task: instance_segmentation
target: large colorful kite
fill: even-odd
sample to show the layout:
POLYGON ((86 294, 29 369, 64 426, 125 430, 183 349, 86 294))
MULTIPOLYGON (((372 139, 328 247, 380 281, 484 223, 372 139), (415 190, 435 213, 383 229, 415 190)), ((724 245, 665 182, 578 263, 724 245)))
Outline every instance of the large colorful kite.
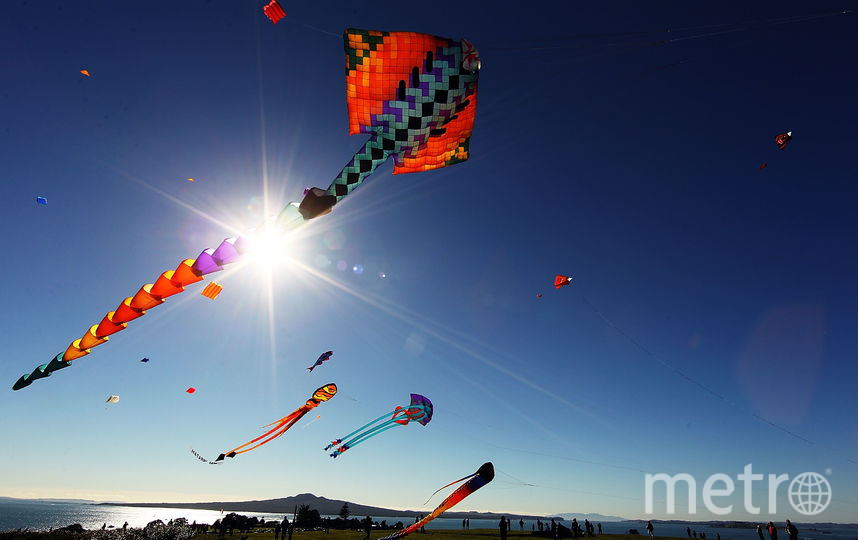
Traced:
POLYGON ((337 392, 337 386, 333 383, 329 383, 315 390, 311 398, 302 406, 288 415, 270 424, 262 427, 274 427, 262 435, 228 452, 220 454, 215 461, 221 461, 226 457, 232 458, 239 454, 247 452, 267 443, 282 435, 308 412, 323 402, 330 400, 337 392))
POLYGON ((334 458, 367 439, 398 425, 406 425, 411 421, 415 421, 425 426, 431 421, 433 414, 433 406, 430 400, 424 396, 417 394, 411 394, 411 403, 406 407, 397 406, 394 410, 383 415, 348 434, 334 441, 323 449, 328 450, 338 445, 330 455, 334 458))
POLYGON ((371 135, 369 140, 343 169, 328 189, 314 188, 308 191, 299 208, 303 218, 310 219, 330 211, 333 206, 363 182, 378 166, 392 156, 394 163, 394 174, 431 170, 468 160, 470 138, 475 117, 476 95, 480 61, 476 49, 466 40, 457 41, 429 35, 410 32, 386 32, 349 29, 344 32, 348 110, 350 134, 366 133, 371 135))
POLYGON ((490 482, 494 477, 494 470, 492 462, 486 462, 473 474, 453 482, 440 489, 443 489, 451 485, 462 481, 467 480, 464 484, 460 486, 444 500, 440 504, 435 510, 421 520, 411 525, 410 526, 380 540, 394 540, 405 536, 418 530, 429 522, 438 517, 444 512, 454 506, 466 497, 490 482))
MULTIPOLYGON (((394 174, 429 170, 462 162, 469 157, 469 144, 475 116, 476 94, 480 62, 476 49, 466 40, 457 41, 419 33, 370 31, 349 29, 344 34, 346 58, 346 78, 350 133, 370 133, 370 139, 355 155, 326 190, 315 188, 309 189, 301 203, 290 203, 280 212, 273 226, 283 233, 301 226, 311 219, 330 212, 334 205, 356 188, 382 163, 390 157, 394 159, 394 174)), ((71 361, 89 354, 92 348, 106 342, 109 336, 126 328, 127 324, 204 277, 240 259, 253 242, 253 235, 225 239, 216 249, 206 249, 195 259, 186 259, 174 270, 165 271, 153 284, 144 284, 134 296, 129 297, 49 362, 20 377, 12 387, 17 390, 28 386, 34 381, 71 365, 71 361)))

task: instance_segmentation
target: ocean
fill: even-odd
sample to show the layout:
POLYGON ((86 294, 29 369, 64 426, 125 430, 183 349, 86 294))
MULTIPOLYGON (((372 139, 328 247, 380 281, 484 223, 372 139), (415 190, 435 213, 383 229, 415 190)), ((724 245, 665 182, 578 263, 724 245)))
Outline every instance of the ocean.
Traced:
MULTIPOLYGON (((105 523, 107 527, 120 528, 126 521, 130 527, 141 527, 156 519, 164 521, 183 517, 192 522, 212 524, 229 512, 226 507, 223 511, 154 507, 139 507, 104 505, 75 502, 56 502, 0 499, 0 532, 28 528, 32 530, 47 530, 78 523, 87 529, 100 529, 105 523)), ((706 532, 707 540, 716 540, 716 535, 721 534, 721 540, 759 540, 755 529, 718 528, 705 523, 683 524, 655 523, 655 537, 687 538, 686 526, 690 526, 693 530, 706 532)), ((858 527, 833 526, 796 523, 800 531, 800 540, 858 540, 858 527)), ((620 522, 602 522, 603 532, 609 534, 625 533, 633 527, 645 535, 645 521, 624 521, 620 522)), ((434 520, 425 528, 430 529, 461 529, 462 519, 440 517, 434 520)), ((470 529, 497 529, 498 519, 471 519, 470 529)), ((237 513, 266 520, 282 520, 284 514, 249 512, 242 511, 237 513)), ((377 523, 385 519, 391 525, 401 520, 405 525, 413 523, 414 519, 398 517, 372 516, 377 523)), ((519 531, 519 522, 515 515, 509 515, 513 522, 513 531, 519 531)), ((529 531, 534 522, 525 519, 524 530, 529 531)), ((567 526, 571 523, 564 519, 563 524, 567 526)))

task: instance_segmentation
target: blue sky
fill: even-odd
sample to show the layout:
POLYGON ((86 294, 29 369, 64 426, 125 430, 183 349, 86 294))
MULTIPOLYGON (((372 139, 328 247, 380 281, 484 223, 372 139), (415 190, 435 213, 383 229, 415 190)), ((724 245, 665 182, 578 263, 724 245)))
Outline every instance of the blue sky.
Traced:
MULTIPOLYGON (((747 463, 763 474, 829 473, 834 501, 818 521, 850 521, 858 501, 858 422, 856 418, 856 202, 856 17, 835 3, 661 4, 462 3, 443 10, 425 4, 376 2, 284 5, 288 17, 274 27, 261 13, 262 2, 158 2, 143 4, 45 2, 6 3, 0 17, 2 197, 5 255, 0 291, 4 346, 0 376, 10 387, 19 376, 48 361, 128 295, 185 259, 261 222, 267 206, 273 214, 309 186, 326 187, 365 139, 348 136, 341 31, 347 27, 425 32, 474 42, 483 61, 470 161, 444 170, 392 177, 389 163, 327 215, 293 236, 285 264, 248 266, 221 276, 224 292, 213 302, 200 296, 201 284, 167 301, 71 367, 18 392, 0 392, 0 431, 6 452, 0 464, 0 495, 138 501, 259 500, 305 492, 380 506, 418 508, 435 487, 494 461, 497 480, 461 504, 461 508, 526 513, 581 512, 644 516, 644 473, 692 473, 700 486, 711 473, 739 474, 747 463), (393 429, 332 461, 321 448, 332 439, 407 401, 410 392, 425 394, 436 406, 431 424, 393 429), (188 447, 212 457, 257 435, 259 427, 289 413, 326 382, 337 382, 340 393, 280 439, 217 468, 197 462, 188 447), (574 274, 574 286, 554 291, 556 273, 574 274), (790 129, 796 137, 782 153, 773 136, 790 129), (310 374, 305 368, 329 348, 335 356, 310 374), (105 410, 104 401, 113 393, 123 400, 105 410)), ((774 516, 790 517, 785 493, 774 516)), ((733 518, 745 518, 737 489, 733 518)), ((760 485, 754 502, 767 501, 760 485)))

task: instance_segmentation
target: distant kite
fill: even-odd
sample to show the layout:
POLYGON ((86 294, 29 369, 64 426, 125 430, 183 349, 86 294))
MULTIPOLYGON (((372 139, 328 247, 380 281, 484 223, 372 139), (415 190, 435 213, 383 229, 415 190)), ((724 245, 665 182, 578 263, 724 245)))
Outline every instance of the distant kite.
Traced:
POLYGON ((263 9, 266 16, 270 19, 273 24, 275 24, 286 16, 286 14, 282 7, 277 0, 271 0, 263 9))
POLYGON ((540 293, 539 293, 535 296, 538 298, 542 298, 543 295, 540 293))
POLYGON ((303 405, 288 415, 264 427, 274 426, 273 428, 262 435, 228 452, 220 454, 216 462, 222 461, 226 456, 232 458, 239 454, 247 452, 256 448, 282 435, 308 412, 323 402, 330 400, 337 392, 337 386, 332 382, 327 385, 317 388, 310 399, 303 405))
POLYGON ((394 411, 385 414, 350 433, 334 441, 323 449, 328 450, 338 445, 330 455, 334 458, 367 439, 398 425, 406 425, 411 421, 415 421, 425 426, 431 421, 433 414, 433 405, 429 399, 419 394, 411 394, 411 403, 406 407, 397 406, 394 411))
POLYGON ((201 295, 208 298, 213 300, 217 298, 223 288, 221 285, 216 282, 212 281, 205 287, 201 293, 201 295))
POLYGON ((779 149, 784 150, 786 146, 792 138, 791 131, 779 134, 775 137, 775 141, 779 149))
POLYGON ((319 366, 330 358, 333 353, 332 351, 328 351, 319 356, 319 357, 315 363, 311 366, 307 368, 311 373, 315 367, 319 366))
POLYGON ((571 284, 573 278, 570 276, 557 275, 555 279, 555 283, 554 283, 556 290, 564 286, 571 284))
POLYGON ((192 394, 195 393, 196 389, 197 388, 191 387, 189 387, 186 391, 186 393, 192 394))
POLYGON ((89 74, 88 70, 84 69, 85 70, 80 70, 80 73, 88 77, 90 77, 90 72, 89 74))
POLYGON ((418 530, 474 492, 493 480, 494 476, 494 470, 492 462, 486 462, 473 474, 455 481, 441 488, 442 489, 459 482, 467 480, 445 499, 440 504, 435 510, 421 520, 380 540, 395 540, 405 536, 418 530))
POLYGON ((111 395, 106 401, 106 403, 117 403, 120 401, 120 397, 117 395, 111 395))
POLYGON ((147 357, 145 357, 141 359, 140 362, 147 363, 149 362, 149 358, 147 357))
POLYGON ((186 179, 190 182, 194 182, 195 180, 192 178, 191 178, 186 179))
POLYGON ((36 198, 36 202, 41 205, 47 205, 48 203, 46 198, 41 196, 37 196, 36 198))
POLYGON ((766 168, 767 167, 767 163, 763 163, 759 166, 759 170, 760 168, 761 170, 766 168))

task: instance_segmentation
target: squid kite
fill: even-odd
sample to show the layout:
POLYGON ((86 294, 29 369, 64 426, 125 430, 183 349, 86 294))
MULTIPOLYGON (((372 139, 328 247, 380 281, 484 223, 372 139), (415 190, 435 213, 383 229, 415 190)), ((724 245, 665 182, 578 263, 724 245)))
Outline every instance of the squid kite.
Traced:
MULTIPOLYGON (((475 47, 464 39, 458 41, 414 32, 387 32, 349 29, 343 32, 347 64, 346 83, 350 133, 367 133, 370 139, 343 169, 327 189, 310 188, 300 203, 292 202, 281 211, 272 226, 283 233, 302 226, 312 219, 327 213, 389 158, 394 159, 394 174, 431 170, 463 162, 469 158, 469 144, 474 122, 480 59, 475 47)), ((206 249, 195 259, 186 259, 174 270, 167 270, 153 283, 143 285, 137 293, 127 299, 47 363, 20 377, 12 387, 18 390, 71 365, 71 361, 89 354, 92 348, 105 343, 109 336, 125 329, 128 323, 163 303, 167 297, 180 293, 188 286, 240 259, 254 241, 251 235, 225 239, 216 249, 206 249)))
POLYGON ((445 499, 440 504, 435 510, 421 520, 389 536, 385 537, 379 540, 394 540, 405 536, 418 530, 450 508, 454 506, 466 497, 490 482, 494 477, 494 470, 492 462, 486 462, 473 474, 465 477, 449 484, 441 488, 442 489, 462 481, 467 480, 445 499))
POLYGON ((775 139, 776 144, 779 149, 784 150, 786 146, 792 138, 791 131, 789 132, 781 133, 776 136, 775 139))
POLYGON ((332 351, 328 351, 319 356, 319 357, 315 363, 311 366, 307 368, 311 373, 315 367, 319 366, 330 358, 333 353, 332 351))
POLYGON ((274 427, 262 435, 228 452, 220 454, 215 462, 221 461, 226 457, 232 458, 239 454, 247 452, 256 448, 282 435, 308 412, 323 402, 330 400, 337 392, 337 386, 333 383, 329 383, 315 390, 311 398, 302 406, 290 414, 264 427, 274 427))
POLYGON ((385 414, 350 433, 334 441, 323 449, 328 450, 338 445, 330 455, 334 458, 367 439, 398 425, 406 425, 411 421, 415 421, 425 426, 431 421, 433 414, 433 405, 429 399, 419 394, 411 394, 411 404, 406 407, 397 406, 394 411, 385 414))
POLYGON ((555 282, 554 284, 556 289, 559 289, 564 286, 571 284, 573 278, 570 276, 556 275, 555 282))

